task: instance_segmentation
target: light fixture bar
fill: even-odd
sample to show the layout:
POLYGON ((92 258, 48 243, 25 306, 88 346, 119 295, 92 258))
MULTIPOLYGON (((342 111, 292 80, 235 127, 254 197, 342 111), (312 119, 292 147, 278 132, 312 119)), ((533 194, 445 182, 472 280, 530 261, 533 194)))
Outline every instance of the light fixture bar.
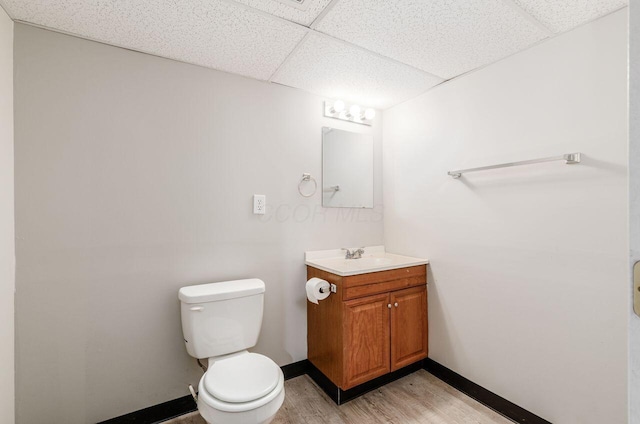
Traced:
POLYGON ((358 104, 347 104, 339 99, 335 101, 324 101, 324 116, 327 117, 355 123, 363 125, 371 126, 377 112, 371 108, 362 109, 358 104))

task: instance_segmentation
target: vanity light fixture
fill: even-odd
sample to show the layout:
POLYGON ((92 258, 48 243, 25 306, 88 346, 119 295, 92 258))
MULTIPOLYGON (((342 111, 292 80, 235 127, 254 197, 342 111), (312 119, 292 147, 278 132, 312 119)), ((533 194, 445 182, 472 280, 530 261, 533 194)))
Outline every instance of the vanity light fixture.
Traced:
POLYGON ((360 117, 361 115, 361 109, 359 105, 354 105, 351 105, 349 109, 349 116, 352 117, 360 117))
POLYGON ((335 101, 325 101, 324 108, 324 116, 365 125, 371 126, 372 122, 376 115, 376 111, 370 107, 363 110, 358 104, 352 104, 347 107, 344 101, 340 100, 335 101))
POLYGON ((367 108, 364 113, 364 119, 368 120, 372 120, 375 116, 376 115, 376 111, 375 110, 371 108, 367 108))
POLYGON ((345 110, 345 105, 343 101, 339 100, 336 100, 331 107, 331 112, 334 114, 339 114, 345 110))

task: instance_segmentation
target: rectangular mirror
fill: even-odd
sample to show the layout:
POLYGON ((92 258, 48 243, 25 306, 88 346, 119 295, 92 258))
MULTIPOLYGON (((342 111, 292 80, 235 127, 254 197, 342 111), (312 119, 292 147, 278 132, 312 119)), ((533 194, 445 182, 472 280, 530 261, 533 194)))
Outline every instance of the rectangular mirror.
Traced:
POLYGON ((329 207, 373 208, 373 136, 326 127, 323 128, 322 148, 323 146, 322 206, 329 207))

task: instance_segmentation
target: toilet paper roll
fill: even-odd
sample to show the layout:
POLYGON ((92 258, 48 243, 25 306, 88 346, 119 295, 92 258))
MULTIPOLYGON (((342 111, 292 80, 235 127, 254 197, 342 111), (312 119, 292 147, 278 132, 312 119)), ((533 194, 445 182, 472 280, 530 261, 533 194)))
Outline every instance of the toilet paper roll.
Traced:
POLYGON ((307 281, 306 285, 306 289, 307 299, 314 304, 318 304, 318 301, 326 299, 330 294, 330 284, 325 280, 314 277, 307 281), (321 288, 322 288, 324 292, 321 292, 321 288))

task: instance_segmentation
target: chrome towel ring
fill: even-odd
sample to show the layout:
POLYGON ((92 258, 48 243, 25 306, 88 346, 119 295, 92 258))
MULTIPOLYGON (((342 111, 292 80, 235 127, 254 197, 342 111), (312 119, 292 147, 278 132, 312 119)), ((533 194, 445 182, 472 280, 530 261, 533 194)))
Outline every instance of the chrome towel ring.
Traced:
POLYGON ((317 183, 315 179, 311 174, 307 173, 303 173, 302 178, 298 185, 298 190, 300 194, 304 197, 310 197, 314 195, 316 193, 317 189, 317 183), (312 182, 314 186, 313 190, 310 194, 305 194, 302 190, 302 185, 306 182, 312 182))

